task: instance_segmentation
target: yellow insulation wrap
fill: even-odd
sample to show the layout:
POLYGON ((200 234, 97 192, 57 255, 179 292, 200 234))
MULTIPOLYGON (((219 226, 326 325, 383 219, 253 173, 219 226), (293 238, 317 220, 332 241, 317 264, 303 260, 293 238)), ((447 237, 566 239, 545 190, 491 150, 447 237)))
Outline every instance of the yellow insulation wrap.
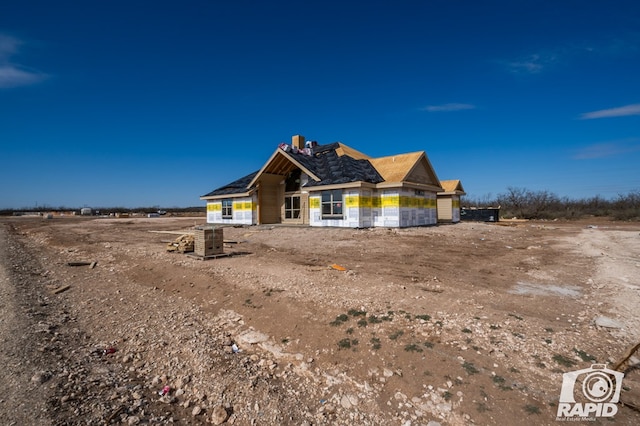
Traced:
POLYGON ((356 195, 350 195, 345 197, 345 204, 347 208, 351 208, 358 207, 359 205, 359 197, 356 195))
POLYGON ((388 195, 382 197, 381 200, 382 207, 399 207, 400 203, 400 197, 397 195, 388 195))
POLYGON ((250 201, 237 201, 233 203, 233 207, 234 211, 251 211, 252 209, 252 202, 250 201))

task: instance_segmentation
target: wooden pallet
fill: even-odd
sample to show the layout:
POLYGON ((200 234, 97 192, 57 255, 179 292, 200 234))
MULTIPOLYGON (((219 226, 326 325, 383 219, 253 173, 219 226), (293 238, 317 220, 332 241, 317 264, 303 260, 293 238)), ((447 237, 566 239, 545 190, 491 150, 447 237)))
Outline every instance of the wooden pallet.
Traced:
POLYGON ((193 252, 189 252, 191 253, 186 253, 187 256, 195 258, 201 260, 213 259, 227 257, 233 256, 236 253, 224 253, 209 255, 205 256, 199 255, 193 252))
POLYGON ((199 255, 194 252, 188 253, 184 253, 188 256, 196 259, 203 260, 214 259, 228 257, 244 255, 252 254, 249 252, 241 252, 235 251, 237 252, 231 252, 209 255, 205 256, 199 255))

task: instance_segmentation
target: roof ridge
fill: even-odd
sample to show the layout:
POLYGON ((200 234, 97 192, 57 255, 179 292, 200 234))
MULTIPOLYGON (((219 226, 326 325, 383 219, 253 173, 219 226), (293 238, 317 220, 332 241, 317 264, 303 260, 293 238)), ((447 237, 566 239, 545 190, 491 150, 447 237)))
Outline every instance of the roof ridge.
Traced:
POLYGON ((425 154, 426 156, 426 151, 422 150, 421 151, 417 151, 406 153, 396 154, 383 156, 381 157, 376 157, 370 159, 372 160, 383 159, 395 157, 407 157, 413 155, 418 155, 425 154))

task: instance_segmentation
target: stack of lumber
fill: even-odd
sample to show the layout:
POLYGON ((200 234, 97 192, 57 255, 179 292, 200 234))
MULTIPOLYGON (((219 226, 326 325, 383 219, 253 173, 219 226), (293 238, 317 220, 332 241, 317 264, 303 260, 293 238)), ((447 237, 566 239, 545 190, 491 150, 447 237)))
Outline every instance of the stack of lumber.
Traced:
POLYGON ((167 244, 167 251, 172 252, 184 253, 189 252, 194 252, 194 235, 190 234, 183 234, 175 240, 167 244))

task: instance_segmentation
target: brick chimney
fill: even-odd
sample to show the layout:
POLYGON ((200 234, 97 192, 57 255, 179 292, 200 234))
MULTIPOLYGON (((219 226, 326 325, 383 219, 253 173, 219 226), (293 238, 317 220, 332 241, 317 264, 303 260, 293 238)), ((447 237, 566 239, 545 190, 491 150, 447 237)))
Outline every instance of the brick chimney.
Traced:
POLYGON ((292 147, 295 147, 301 150, 305 148, 305 137, 301 135, 296 135, 292 136, 292 144, 291 142, 292 147))

